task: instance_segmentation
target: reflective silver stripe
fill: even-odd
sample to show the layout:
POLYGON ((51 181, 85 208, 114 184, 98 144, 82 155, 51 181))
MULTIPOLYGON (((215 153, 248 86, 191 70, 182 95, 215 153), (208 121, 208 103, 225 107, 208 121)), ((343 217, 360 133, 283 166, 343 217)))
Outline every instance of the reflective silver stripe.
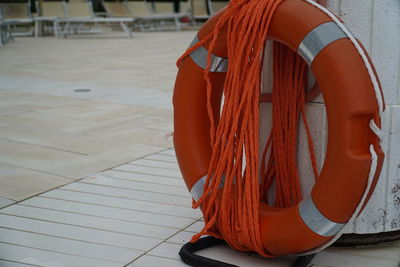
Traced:
MULTIPOLYGON (((204 192, 204 185, 206 181, 207 177, 208 176, 204 176, 198 180, 192 187, 190 191, 190 192, 192 196, 195 201, 198 201, 203 194, 204 192)), ((222 176, 220 183, 219 188, 221 188, 224 186, 225 176, 222 176)))
MULTIPOLYGON (((207 68, 207 61, 208 51, 203 47, 199 47, 199 48, 193 51, 190 55, 192 59, 197 65, 203 69, 207 68)), ((228 59, 226 58, 220 57, 213 55, 211 55, 211 61, 210 72, 227 72, 228 68, 228 59)), ((200 41, 196 35, 190 46, 191 47, 200 41)))
POLYGON ((192 187, 190 191, 190 192, 192 196, 195 201, 198 201, 203 194, 205 181, 206 181, 207 176, 204 176, 196 182, 192 187))
POLYGON ((298 48, 298 52, 304 59, 310 66, 314 59, 326 46, 335 41, 341 39, 348 37, 339 27, 335 22, 328 22, 320 25, 315 28, 309 33, 303 39, 298 48))
POLYGON ((337 223, 332 221, 324 216, 318 209, 315 205, 310 196, 302 201, 299 205, 299 212, 300 216, 305 224, 315 233, 319 235, 327 237, 335 235, 345 224, 343 223, 337 223))

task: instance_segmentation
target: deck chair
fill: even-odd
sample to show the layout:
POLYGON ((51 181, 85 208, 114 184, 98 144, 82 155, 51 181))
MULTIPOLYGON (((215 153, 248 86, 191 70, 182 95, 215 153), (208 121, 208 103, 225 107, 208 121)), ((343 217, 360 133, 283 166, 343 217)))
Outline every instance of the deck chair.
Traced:
POLYGON ((7 41, 6 38, 7 28, 5 24, 3 24, 3 22, 0 18, 0 47, 4 45, 7 41))
POLYGON ((152 9, 148 3, 144 1, 126 1, 125 3, 131 15, 138 18, 152 18, 152 17, 154 13, 153 13, 152 9))
POLYGON ((172 20, 174 27, 177 31, 181 29, 181 18, 189 16, 189 13, 175 13, 174 10, 173 3, 171 2, 154 2, 154 17, 156 17, 159 21, 159 26, 160 24, 159 30, 165 30, 170 29, 172 28, 168 26, 172 20))
POLYGON ((8 41, 13 40, 13 38, 11 30, 11 26, 10 22, 6 22, 1 19, 1 16, 0 18, 0 47, 6 44, 8 41))
POLYGON ((35 17, 35 37, 41 36, 43 26, 47 23, 52 23, 52 29, 54 36, 59 36, 59 25, 58 20, 66 17, 67 14, 66 9, 66 3, 63 1, 42 1, 37 7, 39 11, 39 16, 35 17))
POLYGON ((9 28, 13 36, 20 35, 32 35, 31 26, 33 24, 33 20, 30 9, 30 3, 31 2, 27 1, 19 2, 0 2, 0 15, 2 19, 3 25, 7 25, 7 28, 9 28), (27 26, 28 30, 25 32, 15 32, 15 27, 18 25, 27 26))
POLYGON ((79 18, 83 18, 90 19, 94 17, 94 13, 92 7, 92 5, 90 1, 72 1, 68 3, 67 4, 67 10, 68 18, 74 19, 79 18))
MULTIPOLYGON (((99 23, 115 23, 119 24, 128 37, 132 37, 132 32, 126 24, 128 23, 132 23, 136 20, 131 17, 95 17, 92 6, 91 2, 85 0, 83 1, 75 1, 67 3, 67 12, 68 16, 67 18, 58 20, 61 23, 65 23, 62 33, 63 37, 67 37, 71 32, 71 25, 79 26, 83 24, 94 24, 95 26, 99 23)), ((77 33, 81 32, 78 28, 72 29, 72 33, 77 33)), ((91 33, 100 31, 88 30, 91 33)))
POLYGON ((209 8, 207 7, 211 6, 210 1, 208 0, 190 0, 191 8, 191 13, 193 21, 203 21, 209 18, 210 16, 209 8))
POLYGON ((155 13, 160 14, 169 14, 174 13, 173 4, 172 2, 155 2, 155 13))
MULTIPOLYGON (((133 27, 133 23, 136 19, 132 16, 125 2, 108 2, 102 1, 103 6, 106 11, 107 17, 112 18, 121 18, 121 19, 125 18, 129 20, 130 24, 132 24, 133 27)), ((131 31, 130 30, 129 27, 127 30, 131 31)), ((122 24, 121 27, 123 26, 122 24)))
MULTIPOLYGON (((181 16, 180 14, 176 14, 172 12, 172 3, 169 13, 165 13, 161 12, 157 13, 157 8, 155 4, 154 9, 145 1, 127 1, 126 4, 132 16, 138 19, 137 24, 141 31, 152 30, 161 30, 170 29, 170 27, 165 27, 166 23, 165 22, 169 20, 172 20, 175 26, 175 29, 179 30, 181 26, 179 19, 181 16)), ((162 10, 165 9, 166 5, 160 9, 162 10)))
POLYGON ((132 17, 127 7, 124 2, 107 2, 103 1, 102 4, 107 13, 107 16, 112 17, 132 17))
POLYGON ((179 8, 179 13, 186 14, 190 14, 191 12, 191 10, 189 1, 180 1, 179 4, 180 5, 179 8))
POLYGON ((211 14, 214 14, 223 8, 228 4, 228 1, 211 1, 211 14))
POLYGON ((140 31, 155 30, 157 25, 157 19, 155 18, 153 8, 145 1, 126 1, 125 3, 130 13, 133 17, 137 19, 137 21, 134 26, 138 27, 140 31))

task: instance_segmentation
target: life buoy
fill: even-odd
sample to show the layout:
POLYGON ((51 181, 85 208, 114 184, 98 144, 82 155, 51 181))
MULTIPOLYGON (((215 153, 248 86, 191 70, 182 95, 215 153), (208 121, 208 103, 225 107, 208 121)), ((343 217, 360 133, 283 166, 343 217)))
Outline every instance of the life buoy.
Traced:
MULTIPOLYGON (((262 203, 260 213, 260 231, 264 248, 274 256, 306 252, 324 245, 333 240, 347 223, 358 214, 365 205, 372 193, 378 179, 384 156, 380 144, 380 115, 384 108, 382 93, 373 67, 360 45, 336 18, 321 7, 314 5, 311 1, 295 0, 284 0, 273 15, 268 34, 269 38, 280 42, 298 52, 311 67, 325 100, 328 123, 328 144, 324 165, 310 196, 294 207, 278 209, 262 203)), ((203 70, 207 64, 207 45, 194 51, 181 62, 176 80, 173 99, 174 109, 174 145, 179 165, 186 184, 194 199, 199 199, 203 192, 203 186, 212 154, 209 135, 210 125, 206 106, 207 98, 203 76, 203 70)), ((212 106, 217 111, 220 107, 225 76, 228 66, 226 35, 222 29, 211 59, 210 75, 213 87, 212 106)), ((194 40, 194 44, 206 36, 213 29, 220 13, 203 25, 194 40)))

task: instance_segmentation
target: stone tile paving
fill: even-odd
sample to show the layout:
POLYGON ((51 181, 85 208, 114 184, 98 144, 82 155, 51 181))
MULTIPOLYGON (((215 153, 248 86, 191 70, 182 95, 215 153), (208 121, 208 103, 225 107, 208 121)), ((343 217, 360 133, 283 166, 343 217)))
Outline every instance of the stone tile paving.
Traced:
POLYGON ((83 37, 65 39, 51 38, 20 38, 4 47, 0 51, 0 62, 7 62, 0 65, 0 195, 2 205, 27 198, 83 177, 162 150, 171 146, 171 140, 166 138, 171 131, 172 111, 171 99, 173 83, 176 70, 175 60, 190 42, 194 32, 181 32, 175 33, 166 32, 162 33, 137 33, 134 39, 83 37))

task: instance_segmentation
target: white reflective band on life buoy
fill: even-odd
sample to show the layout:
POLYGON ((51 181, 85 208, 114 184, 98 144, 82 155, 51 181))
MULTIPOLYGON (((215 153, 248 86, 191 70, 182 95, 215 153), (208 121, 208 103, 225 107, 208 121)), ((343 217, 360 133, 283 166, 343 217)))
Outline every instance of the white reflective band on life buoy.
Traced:
POLYGON ((298 48, 298 52, 309 65, 311 65, 316 56, 326 47, 333 42, 340 39, 348 38, 346 34, 342 30, 335 22, 327 22, 318 26, 306 35, 300 44, 298 48))
POLYGON ((343 223, 337 223, 332 221, 322 214, 315 205, 310 195, 309 197, 303 199, 298 208, 299 214, 303 221, 313 232, 322 236, 326 236, 327 237, 335 235, 345 224, 343 223))
MULTIPOLYGON (((192 187, 190 191, 191 194, 194 200, 197 201, 200 199, 204 192, 204 187, 207 177, 207 175, 205 175, 196 182, 192 187)), ((225 180, 225 176, 223 175, 221 178, 220 184, 218 188, 223 188, 225 180)))
MULTIPOLYGON (((195 63, 200 67, 205 70, 207 66, 207 62, 208 52, 204 47, 199 47, 199 48, 190 53, 190 56, 195 63)), ((219 57, 215 55, 211 55, 211 65, 209 71, 212 72, 227 72, 228 68, 228 60, 227 58, 219 57)), ((199 42, 199 40, 197 36, 196 35, 190 46, 191 47, 195 45, 195 44, 199 42)))

